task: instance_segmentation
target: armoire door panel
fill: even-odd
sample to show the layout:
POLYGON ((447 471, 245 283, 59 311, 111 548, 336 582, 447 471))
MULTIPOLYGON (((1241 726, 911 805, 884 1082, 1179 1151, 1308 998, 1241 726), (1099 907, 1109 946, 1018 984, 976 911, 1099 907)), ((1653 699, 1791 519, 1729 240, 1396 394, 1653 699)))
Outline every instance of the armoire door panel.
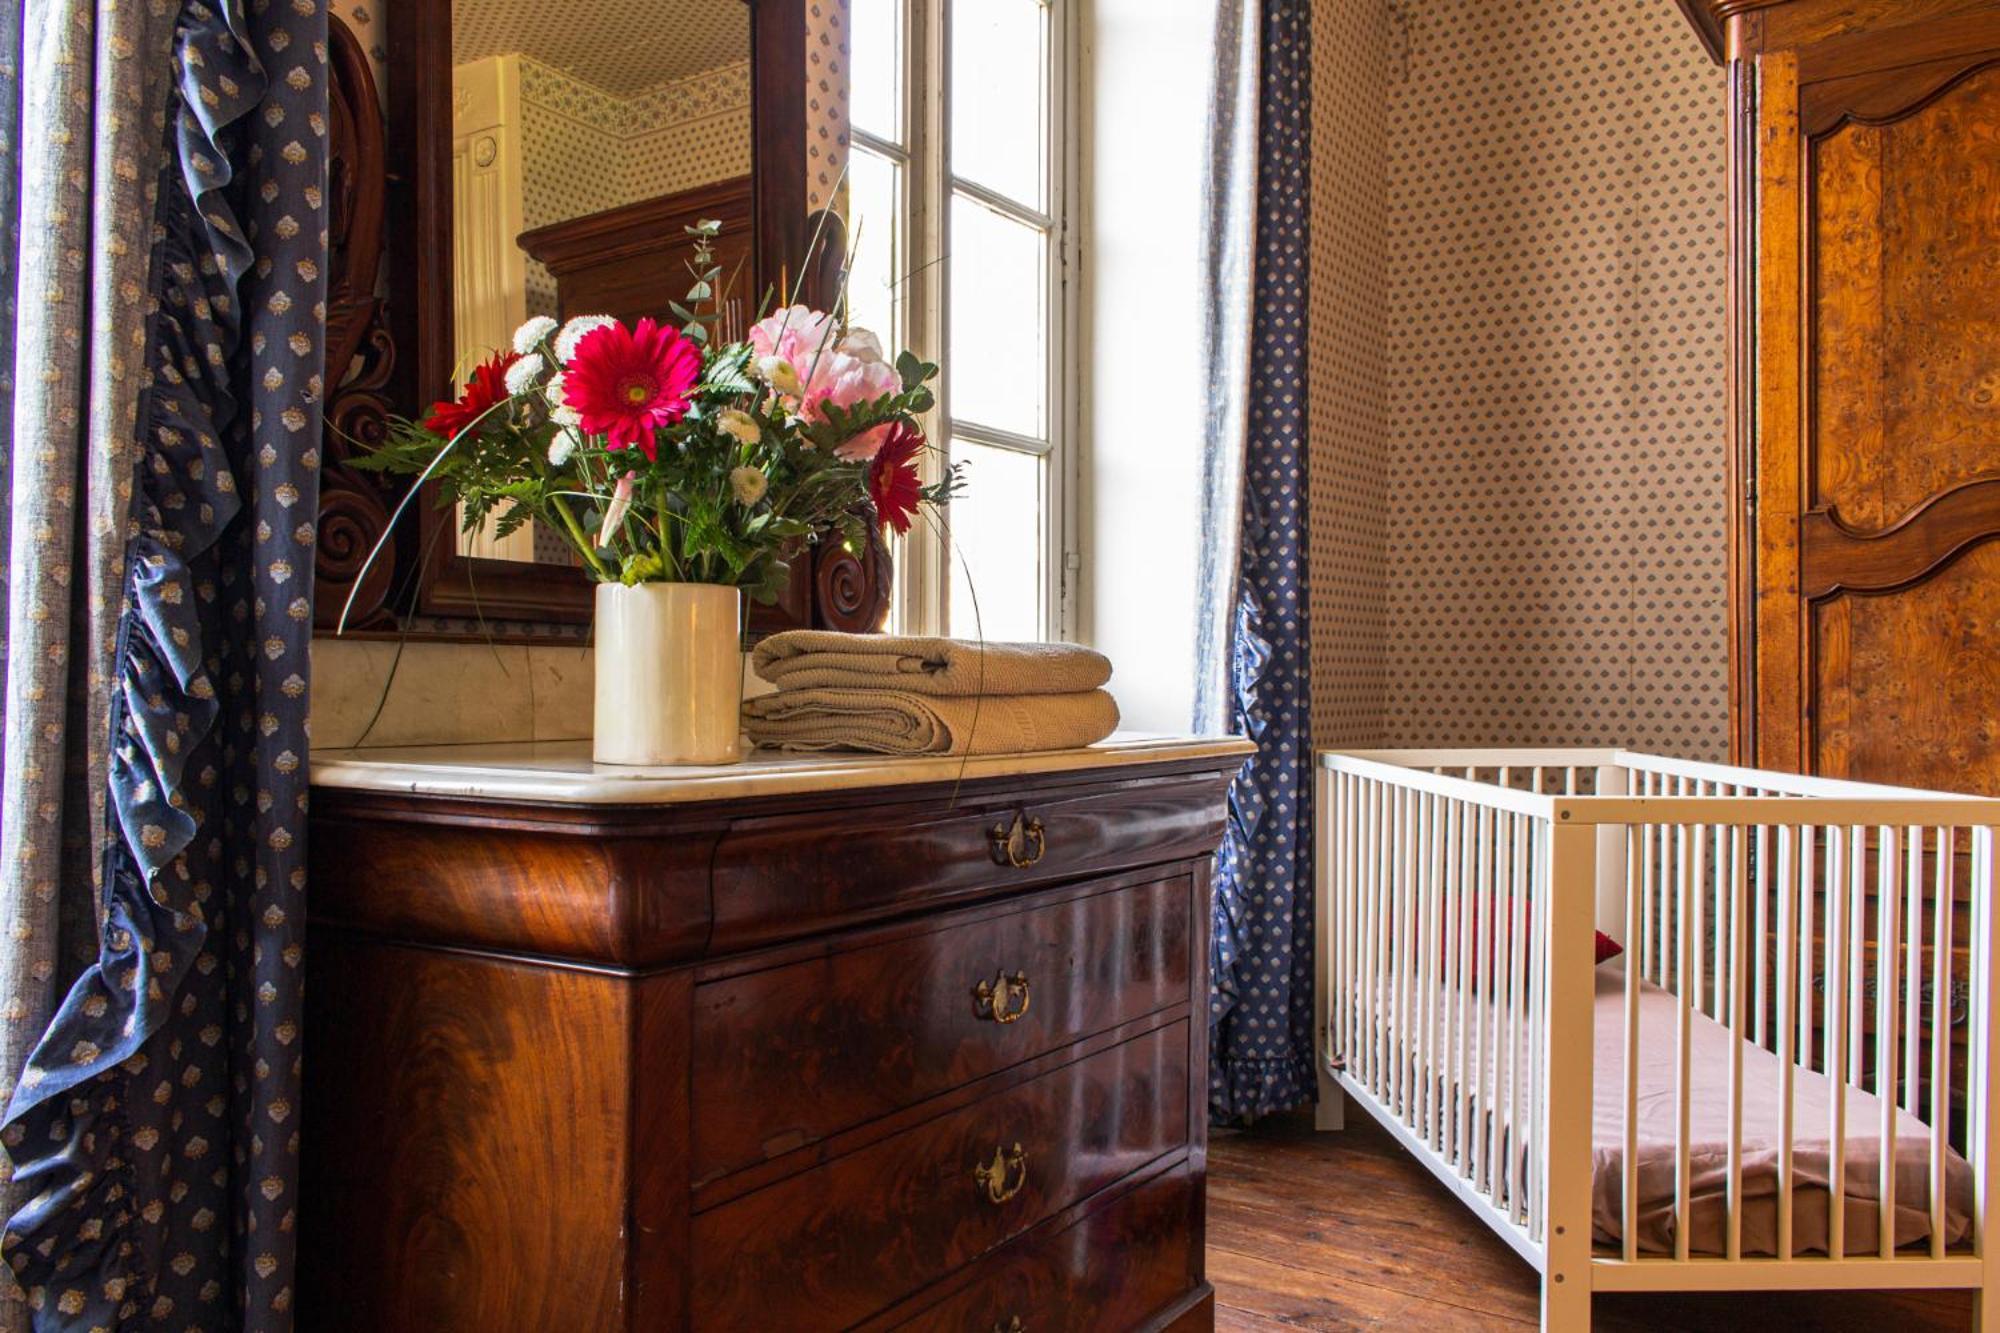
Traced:
POLYGON ((1749 240, 1734 251, 1739 337, 1751 346, 1736 362, 1737 396, 1755 408, 1735 418, 1740 496, 1735 614, 1735 756, 1751 763, 1894 783, 2000 792, 2000 752, 1986 720, 2000 712, 2000 571, 2000 260, 2000 1, 1768 0, 1751 8, 1714 5, 1750 93, 1734 103, 1738 225, 1749 240))
POLYGON ((1950 488, 2000 471, 2000 300, 2000 216, 2000 66, 1988 63, 1881 125, 1849 120, 1811 144, 1813 255, 1810 444, 1810 504, 1863 533, 1887 528, 1950 488))
POLYGON ((1816 706, 1812 719, 1812 770, 1829 777, 1850 777, 1946 790, 2000 791, 2000 545, 1986 543, 1968 551, 1916 585, 1890 594, 1839 594, 1814 606, 1809 622, 1814 647, 1811 690, 1816 706))

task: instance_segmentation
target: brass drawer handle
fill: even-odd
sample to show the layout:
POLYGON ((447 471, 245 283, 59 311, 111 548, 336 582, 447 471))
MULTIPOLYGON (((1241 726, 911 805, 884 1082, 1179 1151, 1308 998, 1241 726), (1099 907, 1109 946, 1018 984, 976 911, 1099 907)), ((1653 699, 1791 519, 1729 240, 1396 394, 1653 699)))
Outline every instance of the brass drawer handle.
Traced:
POLYGON ((1029 980, 1023 971, 1018 971, 1010 978, 1002 971, 992 982, 982 980, 973 989, 976 1017, 1005 1025, 1016 1022, 1028 1012, 1031 1000, 1029 980))
POLYGON ((1039 863, 1046 851, 1045 827, 1039 817, 1030 817, 1023 812, 1016 814, 1012 824, 996 824, 989 832, 992 855, 997 864, 1010 865, 1015 868, 1027 868, 1039 863))
POLYGON ((1009 1151, 997 1147, 992 1162, 975 1167, 975 1180, 989 1201, 996 1205, 1009 1201, 1023 1189, 1027 1182, 1026 1156, 1021 1145, 1016 1142, 1009 1151))

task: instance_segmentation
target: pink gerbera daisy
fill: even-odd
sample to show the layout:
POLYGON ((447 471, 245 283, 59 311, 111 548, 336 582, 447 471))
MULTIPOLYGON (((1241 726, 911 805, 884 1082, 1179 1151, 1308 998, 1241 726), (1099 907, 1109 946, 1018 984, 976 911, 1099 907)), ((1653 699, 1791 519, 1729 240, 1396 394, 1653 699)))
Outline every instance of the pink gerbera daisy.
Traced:
POLYGON ((609 323, 582 338, 567 366, 564 382, 565 403, 579 414, 584 432, 604 435, 608 449, 639 448, 650 461, 657 458, 656 430, 682 420, 689 408, 689 394, 699 379, 702 358, 698 347, 676 329, 659 325, 653 318, 643 318, 629 331, 622 323, 609 323))

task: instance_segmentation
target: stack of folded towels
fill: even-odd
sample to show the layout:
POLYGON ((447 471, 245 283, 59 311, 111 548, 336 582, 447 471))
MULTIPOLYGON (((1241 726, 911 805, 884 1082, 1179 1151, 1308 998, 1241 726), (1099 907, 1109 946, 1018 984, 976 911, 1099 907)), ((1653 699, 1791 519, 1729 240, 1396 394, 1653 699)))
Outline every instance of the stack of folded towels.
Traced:
POLYGON ((1104 655, 1075 645, 1047 643, 1006 644, 816 631, 789 631, 766 638, 754 649, 753 671, 777 690, 744 703, 745 731, 757 745, 795 751, 850 749, 897 755, 979 755, 1076 748, 1100 742, 1117 728, 1118 705, 1103 688, 1112 671, 1104 655))

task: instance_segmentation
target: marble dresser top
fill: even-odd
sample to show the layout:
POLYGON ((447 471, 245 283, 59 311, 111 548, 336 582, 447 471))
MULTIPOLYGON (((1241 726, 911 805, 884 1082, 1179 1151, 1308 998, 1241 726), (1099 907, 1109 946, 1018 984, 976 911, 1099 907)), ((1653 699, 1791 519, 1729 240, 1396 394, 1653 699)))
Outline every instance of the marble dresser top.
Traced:
POLYGON ((1245 738, 1171 736, 1123 732, 1085 749, 963 758, 946 756, 903 758, 849 753, 791 754, 755 750, 739 765, 644 768, 593 764, 588 741, 526 742, 319 750, 312 755, 312 782, 318 788, 573 804, 627 805, 666 804, 1114 768, 1144 764, 1247 756, 1254 748, 1245 738))

